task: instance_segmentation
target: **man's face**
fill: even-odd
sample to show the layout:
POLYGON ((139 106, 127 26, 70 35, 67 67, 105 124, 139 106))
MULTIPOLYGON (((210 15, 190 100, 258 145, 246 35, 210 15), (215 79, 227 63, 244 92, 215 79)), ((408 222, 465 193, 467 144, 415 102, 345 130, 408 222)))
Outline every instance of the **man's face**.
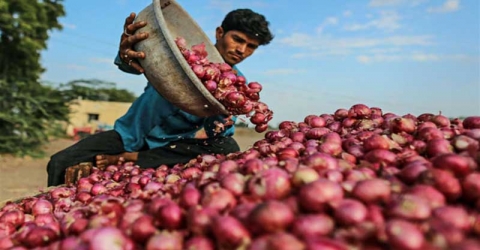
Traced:
POLYGON ((216 42, 215 46, 223 58, 226 63, 232 66, 239 63, 251 55, 259 47, 259 42, 256 38, 249 36, 243 32, 232 30, 225 33, 221 27, 216 28, 216 42))

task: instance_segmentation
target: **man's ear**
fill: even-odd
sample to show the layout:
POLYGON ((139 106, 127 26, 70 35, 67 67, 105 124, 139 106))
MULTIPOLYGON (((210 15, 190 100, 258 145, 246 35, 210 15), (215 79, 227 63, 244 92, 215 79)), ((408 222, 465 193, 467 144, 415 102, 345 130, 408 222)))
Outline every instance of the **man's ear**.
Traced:
POLYGON ((215 36, 217 41, 221 39, 223 37, 224 33, 224 32, 223 28, 219 26, 219 27, 216 28, 215 36))

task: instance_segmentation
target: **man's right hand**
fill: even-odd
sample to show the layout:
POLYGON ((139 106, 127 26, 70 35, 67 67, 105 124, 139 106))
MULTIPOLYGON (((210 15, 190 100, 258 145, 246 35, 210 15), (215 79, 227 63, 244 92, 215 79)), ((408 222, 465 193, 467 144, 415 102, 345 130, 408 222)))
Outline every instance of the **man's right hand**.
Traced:
POLYGON ((121 58, 121 60, 141 73, 144 73, 144 70, 139 63, 138 59, 145 59, 145 53, 141 51, 137 51, 133 50, 133 46, 138 42, 148 38, 149 34, 145 32, 134 33, 139 29, 144 27, 148 24, 144 21, 134 22, 136 15, 135 13, 132 13, 126 18, 124 26, 124 31, 121 36, 119 50, 119 55, 121 58))

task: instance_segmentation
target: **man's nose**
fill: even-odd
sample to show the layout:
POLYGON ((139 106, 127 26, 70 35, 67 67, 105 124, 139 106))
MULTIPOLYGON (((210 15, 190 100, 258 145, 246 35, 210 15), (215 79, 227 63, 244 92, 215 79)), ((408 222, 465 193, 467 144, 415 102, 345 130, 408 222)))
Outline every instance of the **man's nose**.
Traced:
POLYGON ((237 49, 236 47, 237 52, 241 53, 241 54, 245 53, 246 47, 246 45, 244 44, 241 44, 237 45, 237 49))

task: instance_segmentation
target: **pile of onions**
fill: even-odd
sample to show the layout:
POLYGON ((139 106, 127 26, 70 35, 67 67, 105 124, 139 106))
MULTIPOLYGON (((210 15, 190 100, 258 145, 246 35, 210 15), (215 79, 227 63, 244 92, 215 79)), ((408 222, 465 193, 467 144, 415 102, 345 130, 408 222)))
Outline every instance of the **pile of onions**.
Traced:
POLYGON ((95 169, 91 175, 82 179, 74 186, 56 187, 38 195, 7 203, 0 211, 0 249, 149 249, 306 249, 480 249, 480 117, 471 116, 464 119, 450 119, 440 114, 404 115, 385 113, 379 108, 357 104, 348 109, 338 109, 332 114, 310 115, 300 122, 283 121, 277 130, 268 132, 248 150, 227 155, 201 155, 186 164, 178 164, 171 168, 163 165, 155 169, 141 169, 131 163, 109 166, 104 170, 95 169))
POLYGON ((255 126, 255 130, 260 133, 268 130, 268 123, 273 117, 273 111, 269 109, 267 105, 260 101, 260 93, 262 89, 262 85, 257 82, 247 82, 245 77, 238 75, 236 71, 229 65, 225 63, 219 63, 209 62, 207 58, 207 53, 204 43, 197 44, 188 49, 184 38, 178 36, 175 40, 177 46, 195 74, 203 84, 208 91, 233 115, 246 115, 255 126))

